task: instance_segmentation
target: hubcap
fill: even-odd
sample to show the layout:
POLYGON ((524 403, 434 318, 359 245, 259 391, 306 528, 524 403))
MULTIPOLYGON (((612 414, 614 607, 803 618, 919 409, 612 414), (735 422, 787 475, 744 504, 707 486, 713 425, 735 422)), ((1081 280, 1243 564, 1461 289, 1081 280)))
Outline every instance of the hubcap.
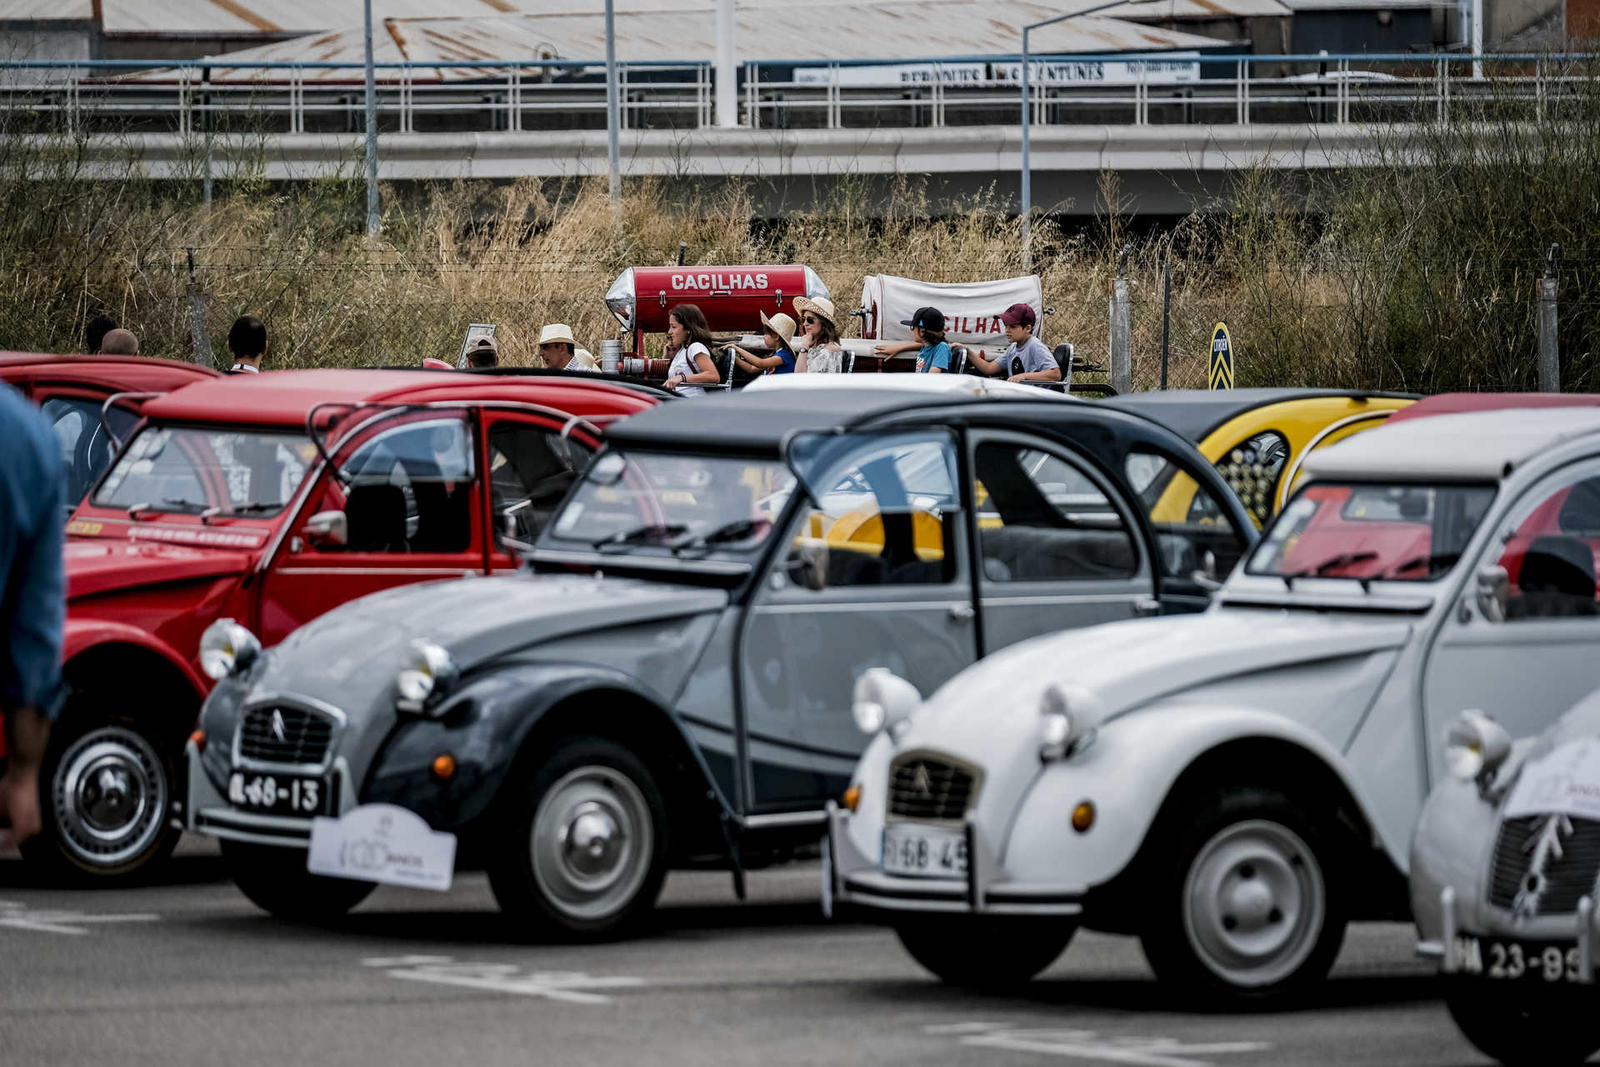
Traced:
POLYGON ((54 821, 62 845, 73 858, 89 869, 119 867, 135 859, 159 839, 168 803, 168 782, 161 762, 149 741, 127 728, 107 726, 92 730, 74 741, 63 754, 52 782, 54 821))
POLYGON ((533 874, 538 887, 548 903, 573 918, 588 920, 604 919, 625 908, 645 881, 654 849, 652 817, 643 794, 629 777, 609 767, 591 766, 575 769, 556 782, 541 800, 534 817, 530 842, 533 874))
POLYGON ((1316 857, 1298 836, 1280 824, 1258 819, 1229 826, 1210 839, 1195 857, 1185 883, 1183 907, 1186 932, 1197 956, 1212 972, 1236 987, 1266 987, 1290 976, 1310 957, 1324 924, 1326 906, 1325 885, 1316 857))

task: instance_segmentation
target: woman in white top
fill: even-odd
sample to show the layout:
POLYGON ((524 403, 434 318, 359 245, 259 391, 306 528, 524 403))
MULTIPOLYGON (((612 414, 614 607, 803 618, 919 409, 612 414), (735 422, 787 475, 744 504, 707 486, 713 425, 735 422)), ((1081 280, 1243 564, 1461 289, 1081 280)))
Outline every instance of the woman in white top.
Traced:
POLYGON ((801 318, 802 338, 796 339, 795 346, 798 356, 795 371, 815 373, 840 373, 844 371, 844 353, 839 342, 839 331, 835 320, 836 312, 831 300, 822 297, 814 298, 799 297, 794 300, 795 310, 801 318))
POLYGON ((710 354, 710 345, 714 343, 707 321, 702 311, 695 304, 680 304, 669 311, 668 341, 674 350, 665 387, 685 396, 704 396, 704 386, 719 383, 721 379, 710 354))

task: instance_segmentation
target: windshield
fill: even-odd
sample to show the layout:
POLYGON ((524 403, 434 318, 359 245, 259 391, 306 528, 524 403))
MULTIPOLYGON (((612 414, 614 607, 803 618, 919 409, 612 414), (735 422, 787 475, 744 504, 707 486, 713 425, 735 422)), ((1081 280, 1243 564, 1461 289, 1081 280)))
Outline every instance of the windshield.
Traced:
POLYGON ((550 536, 559 541, 577 542, 601 551, 625 551, 629 546, 666 547, 676 552, 713 549, 750 550, 764 543, 795 487, 794 475, 778 460, 612 451, 595 461, 550 527, 550 536))
POLYGON ((1330 578, 1360 580, 1430 581, 1445 575, 1454 567, 1494 498, 1490 487, 1363 483, 1359 484, 1315 484, 1298 493, 1273 524, 1250 560, 1246 573, 1292 578, 1330 578))
POLYGON ((148 425, 136 435, 116 461, 92 501, 95 506, 195 514, 216 509, 215 513, 269 517, 280 512, 304 478, 316 450, 305 434, 235 429, 211 429, 148 425))

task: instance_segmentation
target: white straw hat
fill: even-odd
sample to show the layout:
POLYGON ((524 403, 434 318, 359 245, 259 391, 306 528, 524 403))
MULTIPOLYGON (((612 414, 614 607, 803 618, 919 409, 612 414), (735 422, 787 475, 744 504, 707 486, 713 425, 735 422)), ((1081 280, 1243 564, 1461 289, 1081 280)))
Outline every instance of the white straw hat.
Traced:
POLYGON ((553 323, 544 326, 537 343, 541 345, 552 343, 564 343, 578 347, 574 338, 570 326, 563 323, 553 323))
POLYGON ((784 347, 792 353, 792 344, 796 329, 796 322, 792 317, 784 313, 779 313, 769 318, 763 311, 760 316, 763 324, 779 337, 784 347))

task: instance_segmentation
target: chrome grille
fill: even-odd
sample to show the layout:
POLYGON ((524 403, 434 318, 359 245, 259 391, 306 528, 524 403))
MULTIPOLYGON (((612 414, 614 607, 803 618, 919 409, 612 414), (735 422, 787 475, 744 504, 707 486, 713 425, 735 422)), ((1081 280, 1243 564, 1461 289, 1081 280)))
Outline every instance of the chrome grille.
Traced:
MULTIPOLYGON (((1563 915, 1575 912, 1579 900, 1586 895, 1594 895, 1600 882, 1600 821, 1571 817, 1571 833, 1558 835, 1561 858, 1550 857, 1543 868, 1544 883, 1533 915, 1563 915)), ((1529 886, 1531 869, 1541 836, 1550 817, 1541 815, 1505 820, 1501 825, 1492 860, 1489 893, 1490 902, 1497 907, 1513 909, 1520 893, 1529 886)))
POLYGON ((976 794, 977 776, 972 770, 936 756, 912 753, 900 757, 891 764, 888 812, 893 817, 922 821, 962 821, 976 794))
POLYGON ((332 739, 334 722, 324 715, 292 705, 275 703, 252 707, 246 710, 239 728, 239 753, 242 758, 273 763, 316 765, 325 761, 332 739))

